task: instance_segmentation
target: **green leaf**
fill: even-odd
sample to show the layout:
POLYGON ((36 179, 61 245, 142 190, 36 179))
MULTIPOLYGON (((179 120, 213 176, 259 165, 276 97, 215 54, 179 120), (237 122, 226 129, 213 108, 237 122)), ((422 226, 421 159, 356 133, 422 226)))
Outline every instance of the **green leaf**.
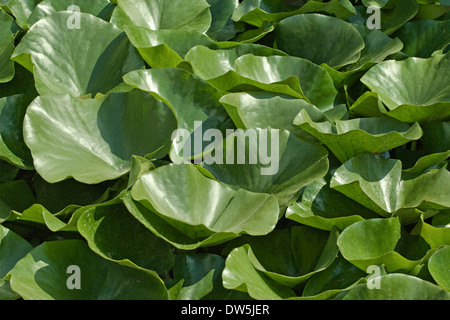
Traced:
POLYGON ((15 95, 7 97, 0 98, 0 159, 1 159, 19 168, 28 170, 33 168, 33 160, 30 151, 24 141, 22 129, 25 114, 28 106, 27 97, 26 95, 15 95))
POLYGON ((130 41, 138 50, 142 57, 152 68, 165 67, 176 67, 185 60, 183 60, 187 52, 194 46, 201 45, 209 47, 213 47, 215 44, 209 37, 204 34, 194 30, 177 29, 171 30, 151 30, 144 27, 130 26, 123 27, 130 41))
POLYGON ((167 290, 162 281, 155 272, 137 268, 126 267, 104 259, 92 252, 83 240, 65 240, 59 241, 45 242, 28 253, 23 259, 19 261, 10 273, 11 288, 17 292, 26 300, 135 300, 139 299, 152 300, 163 300, 168 298, 167 290), (69 289, 68 285, 77 283, 76 276, 79 276, 80 289, 69 289), (78 266, 78 271, 70 271, 69 266, 78 266))
POLYGON ((94 184, 120 177, 129 172, 131 164, 132 155, 144 156, 155 151, 161 150, 155 158, 165 157, 169 149, 171 133, 176 127, 173 115, 166 105, 144 92, 136 90, 126 93, 113 93, 102 99, 76 99, 68 95, 60 96, 51 95, 38 97, 28 108, 24 124, 25 141, 30 148, 33 155, 36 170, 47 182, 54 183, 72 177, 83 183, 94 184))
POLYGON ((355 287, 340 297, 340 299, 347 300, 428 300, 450 300, 450 293, 444 290, 438 286, 429 282, 413 276, 402 274, 394 273, 381 276, 374 279, 380 281, 380 289, 369 289, 366 284, 360 284, 355 287))
POLYGON ((152 30, 169 29, 184 29, 195 30, 204 33, 210 28, 211 22, 211 13, 209 9, 210 6, 206 0, 175 0, 171 1, 161 0, 145 0, 137 2, 130 0, 118 0, 118 4, 110 21, 122 29, 126 25, 132 25, 144 27, 152 30))
POLYGON ((0 97, 8 97, 17 95, 21 94, 25 94, 25 99, 28 104, 36 97, 38 96, 38 92, 36 90, 34 81, 33 74, 26 69, 20 64, 15 64, 15 73, 14 78, 10 81, 6 83, 0 83, 0 97))
POLYGON ((331 67, 338 68, 358 61, 365 46, 364 40, 357 30, 350 24, 338 18, 317 14, 305 14, 290 17, 281 21, 278 26, 276 39, 278 48, 284 51, 290 55, 307 59, 316 64, 326 64, 331 67))
POLYGON ((368 91, 363 94, 353 103, 349 109, 350 113, 355 116, 367 117, 368 118, 382 117, 386 117, 385 110, 379 98, 377 93, 368 91))
POLYGON ((235 44, 230 47, 219 49, 210 49, 204 46, 197 46, 192 48, 187 54, 186 59, 191 65, 195 74, 205 80, 211 80, 224 75, 230 71, 235 70, 235 63, 238 58, 245 55, 250 54, 257 56, 286 55, 283 52, 266 46, 255 44, 235 44))
POLYGON ((420 235, 430 246, 433 250, 441 246, 445 246, 450 245, 450 228, 443 226, 437 226, 431 225, 425 222, 423 216, 421 216, 419 221, 411 233, 416 235, 420 235))
POLYGON ((0 183, 10 182, 11 181, 16 177, 19 172, 19 168, 8 163, 4 161, 0 160, 0 183))
POLYGON ((197 46, 191 49, 186 55, 186 59, 190 64, 195 74, 206 81, 212 86, 223 92, 266 91, 287 94, 299 98, 305 98, 304 94, 297 78, 292 74, 287 74, 281 75, 279 80, 267 82, 267 78, 261 78, 261 74, 257 75, 255 73, 260 66, 252 61, 247 61, 251 64, 237 62, 248 54, 250 60, 254 58, 250 55, 258 56, 284 55, 281 51, 257 44, 240 44, 231 48, 215 50, 202 46, 197 46), (237 68, 240 68, 248 77, 240 74, 237 68))
POLYGON ((389 110, 386 114, 404 122, 416 122, 439 121, 450 119, 449 102, 450 104, 449 76, 447 71, 450 60, 450 54, 444 55, 436 55, 428 59, 416 58, 409 58, 403 61, 394 61, 394 60, 382 62, 370 69, 360 80, 373 91, 377 93, 382 101, 389 110), (398 84, 393 87, 392 83, 398 84))
POLYGON ((360 280, 366 276, 366 273, 353 265, 339 255, 329 267, 319 273, 313 275, 306 284, 302 293, 302 297, 310 297, 314 299, 318 296, 323 295, 328 292, 332 296, 334 296, 348 288, 357 284, 360 280))
POLYGON ((174 259, 170 246, 147 229, 129 213, 120 200, 114 200, 103 204, 90 206, 81 210, 82 212, 78 222, 78 229, 82 236, 87 240, 89 245, 92 250, 104 258, 110 260, 115 261, 123 265, 137 265, 142 268, 153 270, 159 274, 163 274, 169 271, 173 267, 174 259))
POLYGON ((234 37, 238 31, 231 18, 236 8, 239 4, 239 0, 207 0, 210 6, 210 11, 212 16, 212 20, 211 25, 207 32, 207 35, 216 41, 225 41, 230 39, 234 37))
POLYGON ((127 188, 131 188, 132 186, 137 180, 141 175, 155 168, 155 165, 149 160, 145 158, 137 156, 132 156, 132 160, 130 172, 128 181, 127 188))
POLYGON ((363 38, 365 43, 365 47, 361 52, 361 56, 358 61, 342 68, 341 72, 345 74, 351 74, 356 71, 364 71, 371 68, 374 64, 382 61, 391 55, 400 51, 403 47, 403 43, 397 37, 393 39, 378 29, 370 29, 365 25, 353 25, 358 31, 363 38))
POLYGON ((437 284, 446 290, 450 292, 450 279, 448 266, 450 265, 450 245, 440 249, 435 252, 430 258, 428 262, 428 267, 430 272, 437 284))
MULTIPOLYGON (((63 11, 71 11, 75 14, 81 12, 88 13, 108 21, 114 7, 109 1, 105 0, 44 0, 38 3, 31 13, 27 21, 27 26, 31 27, 38 21, 52 14, 63 11), (77 6, 76 11, 72 11, 72 6, 77 6)), ((75 15, 73 17, 75 20, 75 15)))
POLYGON ((241 298, 244 295, 237 296, 234 292, 223 288, 221 275, 225 265, 225 258, 215 254, 196 253, 194 254, 185 254, 177 255, 173 271, 174 277, 165 283, 176 283, 183 282, 183 286, 176 297, 173 299, 180 300, 219 300, 227 299, 231 297, 237 297, 241 298))
POLYGON ((284 19, 296 15, 317 12, 326 13, 337 17, 344 20, 357 13, 349 0, 333 0, 326 2, 320 1, 307 1, 304 5, 297 4, 294 0, 291 4, 287 1, 252 0, 243 0, 232 16, 235 21, 242 21, 255 26, 259 27, 265 22, 276 23, 284 19))
POLYGON ((29 26, 27 24, 28 19, 32 13, 34 9, 38 4, 42 0, 9 0, 7 4, 8 8, 16 19, 16 23, 23 29, 29 29, 29 26))
MULTIPOLYGON (((170 154, 171 161, 177 161, 181 159, 182 151, 184 145, 192 142, 197 134, 202 136, 209 129, 219 129, 225 136, 225 129, 234 128, 234 125, 228 115, 219 102, 221 94, 201 79, 183 70, 175 68, 160 68, 156 69, 135 71, 128 74, 124 77, 125 82, 131 86, 150 93, 161 100, 171 108, 178 122, 178 130, 172 138, 172 148, 170 154), (185 130, 189 133, 190 137, 184 138, 179 136, 180 132, 185 130)), ((211 143, 203 141, 200 153, 211 143)), ((195 156, 198 156, 197 150, 194 150, 195 156)))
POLYGON ((15 48, 14 45, 13 31, 12 28, 14 20, 13 18, 2 10, 0 10, 0 74, 0 83, 8 82, 13 79, 15 73, 14 62, 10 60, 12 54, 15 48))
POLYGON ((3 279, 11 269, 13 269, 14 265, 26 255, 33 247, 25 240, 15 233, 8 229, 0 225, 0 300, 11 300, 16 299, 20 297, 18 294, 11 290, 9 281, 3 279))
POLYGON ((405 25, 394 34, 397 37, 403 42, 404 46, 402 51, 410 57, 430 58, 435 51, 444 49, 450 42, 450 36, 447 31, 450 27, 450 20, 443 21, 429 20, 419 20, 406 23, 405 25))
MULTIPOLYGON (((128 210, 134 217, 140 221, 143 225, 157 236, 163 239, 172 245, 182 250, 193 250, 203 246, 212 246, 227 241, 236 237, 236 234, 226 233, 215 233, 209 237, 197 239, 193 239, 185 234, 182 230, 177 229, 164 219, 132 198, 130 193, 126 193, 122 198, 122 199, 128 210)), ((179 294, 172 291, 171 296, 175 296, 179 294)), ((178 284, 173 290, 178 291, 178 284)))
POLYGON ((86 13, 79 13, 79 28, 68 28, 67 24, 73 13, 65 11, 56 13, 38 21, 21 41, 14 52, 12 59, 21 64, 29 70, 33 72, 38 92, 42 95, 55 94, 70 94, 76 97, 90 94, 94 96, 99 93, 105 94, 112 89, 123 82, 122 76, 130 71, 144 68, 144 63, 123 32, 110 23, 86 13), (45 43, 45 46, 35 44, 45 43), (58 33, 53 30, 60 30, 58 33))
POLYGON ((33 185, 36 196, 37 202, 41 204, 51 212, 55 213, 60 211, 71 205, 82 206, 90 205, 96 203, 101 200, 104 194, 107 193, 109 188, 113 187, 113 180, 98 184, 84 184, 72 179, 65 180, 57 183, 49 183, 37 174, 34 178, 34 185, 33 185))
POLYGON ((44 226, 53 232, 64 231, 71 231, 78 232, 77 223, 79 216, 76 212, 81 206, 73 205, 68 206, 61 211, 55 214, 52 213, 40 204, 34 204, 26 210, 16 210, 12 211, 8 221, 13 221, 28 223, 30 222, 34 225, 39 225, 44 226))
POLYGON ((450 157, 450 149, 449 151, 441 153, 436 153, 428 155, 425 156, 418 159, 414 166, 408 169, 403 170, 403 172, 408 173, 419 174, 428 171, 427 169, 429 169, 443 162, 450 157))
MULTIPOLYGON (((416 165, 422 157, 422 164, 431 163, 433 159, 438 160, 439 157, 450 151, 450 140, 447 139, 450 137, 450 123, 446 122, 429 122, 421 125, 424 133, 418 148, 414 150, 399 148, 395 150, 396 157, 402 161, 405 170, 410 169, 416 165)), ((420 167, 416 168, 420 170, 420 167)))
POLYGON ((398 53, 403 47, 403 43, 397 38, 393 39, 386 35, 381 30, 367 28, 365 21, 364 24, 352 24, 358 31, 363 38, 365 46, 361 52, 360 58, 355 62, 345 66, 338 70, 325 64, 321 65, 330 75, 333 79, 336 87, 339 88, 348 85, 352 85, 355 81, 359 81, 364 72, 368 70, 376 64, 384 60, 391 55, 398 53))
POLYGON ((212 151, 215 155, 210 157, 205 156, 202 167, 208 170, 215 178, 224 183, 242 188, 253 192, 273 194, 277 199, 281 209, 293 202, 300 190, 306 185, 324 176, 328 169, 328 152, 320 145, 307 142, 300 139, 288 131, 273 129, 248 129, 234 133, 226 138, 223 144, 217 147, 212 151), (247 137, 249 142, 245 143, 247 137), (252 161, 253 157, 257 161, 252 161), (244 148, 241 147, 245 142, 244 148), (268 150, 270 150, 270 159, 268 150))
POLYGON ((330 122, 314 122, 309 116, 306 110, 302 110, 294 120, 294 124, 315 137, 327 146, 336 156, 339 160, 343 163, 357 155, 365 153, 380 153, 395 148, 422 137, 422 129, 417 123, 410 127, 398 120, 386 118, 361 118, 343 121, 336 121, 335 125, 330 122))
POLYGON ((408 180, 402 178, 402 164, 400 160, 386 159, 366 154, 362 154, 353 158, 336 170, 329 185, 335 189, 384 217, 399 216, 403 223, 413 222, 417 220, 422 212, 419 210, 437 210, 449 208, 450 204, 444 190, 449 182, 449 172, 445 169, 431 171, 408 180))
POLYGON ((0 184, 0 223, 1 223, 8 219, 10 215, 12 210, 22 211, 28 208, 36 202, 36 200, 29 185, 23 180, 15 180, 10 182, 0 184))
POLYGON ((249 244, 233 249, 226 259, 226 264, 222 274, 224 288, 247 292, 254 299, 279 300, 295 296, 295 292, 291 289, 278 283, 254 267, 249 257, 251 250, 249 244))
POLYGON ((325 70, 305 59, 295 57, 283 56, 255 56, 250 54, 242 56, 235 61, 235 69, 237 73, 246 78, 267 84, 282 82, 292 77, 298 78, 301 87, 298 93, 302 92, 311 103, 322 110, 327 110, 333 107, 337 92, 334 87, 332 79, 325 70))
POLYGON ((276 230, 264 237, 254 238, 250 238, 248 241, 250 248, 248 252, 248 258, 255 269, 263 273, 268 277, 285 286, 293 288, 305 282, 312 276, 326 269, 333 262, 336 257, 338 250, 336 243, 338 233, 334 231, 330 233, 303 226, 296 226, 288 229, 276 230), (279 250, 269 251, 268 248, 278 248, 290 248, 287 250, 279 250))
POLYGON ((320 179, 312 183, 305 187, 299 200, 288 207, 286 214, 286 218, 293 220, 302 224, 310 226, 319 229, 330 231, 335 227, 341 230, 343 230, 353 223, 363 220, 378 217, 375 213, 369 210, 355 201, 330 187, 328 182, 324 179, 320 179))
MULTIPOLYGON (((367 7, 371 5, 378 7, 380 7, 381 11, 380 15, 381 29, 385 34, 389 35, 401 27, 407 22, 413 18, 418 12, 419 6, 416 0, 389 0, 385 1, 365 1, 364 4, 367 7)), ((366 12, 366 8, 360 6, 360 11, 357 15, 361 15, 363 20, 366 21, 371 16, 366 12)), ((355 17, 351 17, 350 20, 354 18, 355 17)))
POLYGON ((422 19, 428 19, 445 20, 448 15, 448 11, 450 11, 450 8, 448 0, 442 0, 438 2, 433 1, 433 3, 423 3, 419 1, 419 11, 416 16, 415 18, 422 19))
MULTIPOLYGON (((159 217, 191 239, 201 241, 209 238, 216 234, 225 236, 221 241, 234 238, 243 233, 254 235, 263 235, 272 231, 278 219, 279 212, 277 199, 272 195, 260 193, 254 193, 241 189, 235 190, 226 185, 210 179, 206 177, 192 165, 179 164, 181 165, 170 164, 156 169, 140 177, 132 189, 132 197, 150 210, 159 217)), ((145 217, 135 217, 146 225, 145 217)))
POLYGON ((302 99, 297 99, 290 96, 279 94, 264 92, 244 92, 240 93, 230 93, 223 96, 220 101, 238 128, 242 129, 255 128, 271 128, 288 130, 296 134, 301 137, 305 137, 305 132, 293 124, 295 118, 300 111, 304 109, 317 121, 326 119, 325 114, 315 106, 302 99))
POLYGON ((409 260, 395 250, 401 237, 401 227, 398 217, 394 218, 380 218, 357 222, 346 228, 341 234, 337 242, 341 253, 345 259, 364 271, 374 265, 383 265, 389 273, 396 272, 409 272, 426 258, 418 260, 409 260), (364 241, 358 241, 358 239, 364 239, 364 241))

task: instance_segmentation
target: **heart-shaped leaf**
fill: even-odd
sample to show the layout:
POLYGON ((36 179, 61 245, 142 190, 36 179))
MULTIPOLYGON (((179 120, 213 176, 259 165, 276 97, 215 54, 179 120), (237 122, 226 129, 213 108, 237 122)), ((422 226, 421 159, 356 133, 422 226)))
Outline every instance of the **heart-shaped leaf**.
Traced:
POLYGON ((140 223, 129 213, 124 205, 118 199, 99 205, 89 206, 81 210, 81 216, 78 221, 78 229, 82 236, 86 238, 91 249, 102 257, 119 263, 123 265, 137 265, 143 268, 156 271, 159 275, 167 272, 172 268, 174 261, 174 257, 169 245, 161 239, 157 237, 140 223))
POLYGON ((450 42, 450 35, 445 31, 450 29, 450 20, 442 21, 430 20, 420 20, 407 23, 393 35, 397 37, 403 42, 404 46, 402 51, 410 57, 414 57, 427 58, 431 57, 434 52, 438 50, 443 50, 450 42))
POLYGON ((23 259, 18 262, 10 273, 11 288, 27 300, 133 300, 137 299, 154 300, 161 300, 168 299, 168 294, 163 282, 155 272, 144 269, 123 266, 102 258, 90 250, 86 243, 80 239, 46 242, 30 251, 23 259))
POLYGON ((302 187, 324 176, 328 169, 328 152, 320 145, 304 141, 287 131, 274 129, 249 129, 243 131, 239 131, 227 137, 222 145, 218 146, 210 152, 215 156, 206 156, 202 166, 208 170, 216 179, 227 184, 236 186, 254 192, 274 194, 282 208, 290 204, 295 199, 302 187), (245 143, 248 137, 249 142, 245 143))
MULTIPOLYGON (((132 197, 174 228, 181 232, 192 241, 199 242, 218 234, 218 237, 222 234, 230 239, 234 238, 241 234, 262 235, 269 233, 274 227, 278 219, 279 212, 278 203, 273 195, 251 192, 241 189, 234 189, 226 185, 205 177, 195 166, 186 164, 170 164, 156 169, 140 177, 132 189, 132 197)), ((136 212, 131 212, 145 225, 149 223, 144 216, 136 216, 136 212)))
POLYGON ((433 254, 430 258, 428 262, 428 268, 436 283, 446 290, 450 292, 450 276, 448 270, 448 266, 450 263, 450 245, 440 249, 433 254))
POLYGON ((450 203, 445 193, 449 180, 449 172, 445 169, 428 172, 411 179, 402 180, 402 161, 391 159, 385 159, 366 154, 362 154, 351 159, 335 171, 330 183, 330 186, 370 209, 385 217, 399 215, 404 223, 418 220, 422 210, 439 210, 449 208, 450 203))
POLYGON ((291 288, 282 285, 267 276, 262 272, 255 268, 249 258, 249 254, 251 254, 251 249, 249 244, 233 249, 226 259, 226 265, 222 275, 224 288, 247 292, 254 299, 280 300, 295 296, 295 292, 291 288))
POLYGON ((65 11, 73 11, 73 23, 76 23, 76 13, 81 12, 88 13, 108 21, 112 13, 114 7, 108 0, 44 0, 39 2, 33 10, 27 21, 27 26, 30 27, 35 23, 45 17, 58 12, 65 11))
POLYGON ((14 52, 12 59, 21 64, 34 73, 37 91, 42 95, 53 94, 70 94, 76 97, 90 94, 94 96, 99 93, 106 93, 123 82, 122 76, 130 71, 143 68, 144 64, 142 60, 123 32, 112 24, 86 13, 79 13, 79 27, 68 28, 67 24, 73 13, 65 11, 56 13, 38 21, 24 37, 14 52), (90 30, 96 30, 95 34, 90 30), (46 45, 36 45, 41 43, 46 45), (72 63, 67 63, 68 59, 72 63))
POLYGON ((450 54, 436 55, 427 59, 419 58, 411 58, 401 61, 394 60, 382 62, 370 69, 360 80, 373 91, 377 93, 382 101, 387 107, 389 111, 385 114, 405 122, 420 122, 446 120, 450 119, 450 110, 449 105, 450 101, 449 78, 448 70, 450 61, 450 54), (390 85, 395 82, 397 85, 390 85))
POLYGON ((401 226, 398 218, 387 218, 385 219, 373 219, 357 222, 346 228, 341 234, 337 242, 340 250, 344 258, 359 268, 365 271, 371 266, 376 266, 383 265, 389 273, 394 272, 406 272, 410 271, 416 266, 426 260, 426 256, 419 260, 411 260, 406 258, 395 250, 401 237, 401 226), (363 237, 365 241, 357 241, 363 237))
POLYGON ((339 160, 343 163, 357 155, 365 153, 380 153, 395 148, 422 137, 422 130, 417 123, 410 127, 398 120, 386 118, 361 118, 343 121, 336 121, 335 125, 329 121, 321 122, 313 122, 304 108, 294 120, 294 124, 315 137, 326 145, 336 156, 339 160))
POLYGON ((122 29, 126 25, 132 25, 144 27, 152 30, 169 29, 184 29, 195 30, 204 33, 210 28, 212 18, 208 2, 204 0, 175 0, 171 1, 161 0, 145 0, 137 2, 130 0, 118 0, 118 4, 110 21, 122 29))
MULTIPOLYGON (((226 129, 234 128, 234 125, 223 107, 219 104, 220 93, 203 80, 192 74, 180 69, 174 68, 159 68, 150 70, 136 71, 127 74, 124 78, 125 82, 131 86, 150 93, 168 105, 172 110, 178 122, 178 129, 172 137, 173 145, 170 155, 172 161, 179 162, 182 157, 182 153, 184 145, 190 145, 193 152, 192 156, 197 158, 210 143, 202 139, 205 132, 209 129, 217 129, 221 131, 224 137, 226 129), (195 138, 200 135, 200 141, 195 138)), ((220 141, 216 141, 213 143, 220 143, 220 141)))
POLYGON ((185 60, 183 60, 188 51, 195 46, 200 45, 208 47, 212 47, 216 44, 208 36, 195 30, 178 29, 170 30, 151 30, 147 28, 130 25, 123 27, 130 41, 138 50, 144 60, 153 68, 164 67, 176 67, 185 60))
POLYGON ((345 300, 411 300, 450 300, 450 293, 438 286, 434 284, 416 277, 399 273, 389 274, 373 279, 380 282, 380 289, 375 290, 368 288, 367 284, 360 284, 341 296, 340 299, 345 300))
POLYGON ((259 27, 265 22, 276 23, 284 19, 294 15, 317 12, 326 13, 333 15, 343 20, 344 20, 357 13, 349 0, 332 0, 327 2, 317 1, 307 1, 306 3, 291 1, 291 4, 287 1, 253 0, 243 0, 232 16, 235 21, 242 21, 259 27))
POLYGON ((240 93, 230 93, 223 96, 220 101, 238 128, 244 129, 251 128, 271 128, 288 130, 296 134, 301 137, 305 136, 305 132, 293 124, 295 118, 304 108, 308 112, 315 121, 322 121, 327 119, 325 115, 321 110, 302 99, 297 99, 290 96, 264 92, 244 92, 240 93))
POLYGON ((287 56, 255 56, 250 54, 242 56, 235 61, 235 69, 237 73, 246 78, 267 84, 282 82, 292 77, 298 78, 300 83, 301 91, 312 104, 322 110, 326 110, 332 108, 337 92, 334 87, 332 79, 325 70, 305 59, 287 56))
POLYGON ((338 68, 358 61, 365 46, 364 40, 357 30, 350 24, 338 18, 317 14, 304 14, 290 17, 281 21, 278 26, 276 39, 278 48, 284 51, 290 55, 307 59, 318 65, 324 63, 331 67, 338 68), (291 41, 294 37, 297 41, 291 41))
POLYGON ((254 77, 254 79, 242 75, 237 71, 239 58, 248 55, 260 56, 285 55, 280 51, 265 46, 254 44, 246 44, 244 43, 230 48, 214 50, 203 46, 197 46, 191 49, 186 55, 186 59, 190 64, 195 74, 206 81, 211 85, 221 91, 228 92, 257 91, 266 91, 287 94, 299 98, 306 98, 300 86, 298 78, 291 74, 285 74, 281 76, 279 80, 267 83, 267 78, 261 78, 261 75, 254 74, 254 71, 260 67, 252 62, 250 66, 240 64, 244 73, 254 77))
POLYGON ((159 151, 155 158, 165 157, 170 147, 171 134, 176 127, 174 116, 167 106, 147 93, 137 90, 126 93, 112 93, 103 99, 76 99, 68 95, 60 96, 49 95, 38 97, 28 108, 24 123, 24 130, 25 140, 32 153, 36 169, 45 180, 52 183, 62 181, 70 176, 83 183, 96 183, 117 178, 127 173, 130 169, 132 155, 144 156, 159 151))
POLYGON ((343 230, 350 225, 356 222, 377 217, 375 213, 330 187, 329 182, 325 179, 321 179, 308 185, 304 189, 299 200, 288 207, 286 214, 287 218, 312 227, 324 230, 331 231, 333 227, 343 230))

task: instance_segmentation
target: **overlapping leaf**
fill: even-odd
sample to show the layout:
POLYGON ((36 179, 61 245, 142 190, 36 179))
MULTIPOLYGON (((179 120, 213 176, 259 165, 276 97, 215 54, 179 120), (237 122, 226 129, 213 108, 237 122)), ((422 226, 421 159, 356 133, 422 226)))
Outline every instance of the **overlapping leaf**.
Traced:
POLYGON ((135 90, 128 93, 113 93, 103 99, 79 99, 66 95, 60 96, 50 95, 38 97, 27 110, 24 126, 25 141, 30 148, 33 156, 36 169, 45 180, 54 183, 72 177, 83 183, 96 183, 117 178, 129 172, 133 155, 145 156, 157 152, 153 157, 158 158, 164 157, 169 150, 172 131, 176 128, 175 118, 169 108, 161 102, 145 92, 135 90))
POLYGON ((439 54, 427 59, 419 58, 410 58, 403 61, 390 61, 382 62, 370 69, 360 80, 373 91, 377 93, 382 101, 388 109, 387 115, 405 122, 421 122, 447 120, 450 118, 449 103, 450 98, 449 81, 449 75, 448 71, 450 59, 450 54, 439 54))
POLYGON ((132 25, 144 27, 152 30, 169 29, 184 29, 195 30, 204 33, 210 28, 212 18, 209 8, 210 6, 206 0, 176 0, 172 1, 158 0, 146 0, 137 2, 130 0, 118 0, 118 4, 110 21, 121 28, 127 25, 132 25))
POLYGON ((324 63, 331 67, 338 68, 358 61, 365 46, 364 40, 357 30, 350 24, 338 18, 317 14, 305 14, 303 15, 297 15, 283 20, 279 23, 278 28, 276 41, 279 48, 290 55, 307 59, 316 64, 320 64, 324 63), (294 37, 297 41, 291 41, 294 37))
POLYGON ((137 268, 122 266, 102 258, 91 251, 84 241, 76 240, 46 242, 30 251, 23 259, 19 261, 10 274, 11 288, 27 300, 116 300, 132 299, 159 300, 168 299, 168 293, 162 281, 155 272, 137 268), (75 265, 79 273, 80 289, 72 291, 67 284, 70 279, 69 267, 75 265))
POLYGON ((14 19, 2 10, 0 10, 0 74, 0 83, 7 82, 11 80, 14 76, 15 69, 14 68, 14 63, 10 59, 12 54, 14 50, 13 26, 14 19))
POLYGON ((244 0, 234 12, 233 17, 234 21, 242 21, 259 27, 265 22, 270 22, 275 23, 294 15, 318 12, 330 14, 344 20, 357 13, 349 1, 345 0, 332 0, 327 2, 319 1, 308 1, 304 3, 292 1, 290 4, 288 1, 253 0, 252 0, 244 0))
POLYGON ((449 208, 450 204, 445 191, 450 180, 449 173, 446 169, 434 170, 410 179, 402 179, 402 161, 391 159, 385 159, 366 154, 362 154, 353 158, 337 169, 331 180, 330 186, 384 217, 388 217, 392 215, 398 215, 405 223, 417 220, 423 211, 430 210, 440 210, 449 208))
POLYGON ((9 281, 5 281, 5 277, 10 270, 13 269, 14 265, 26 255, 33 247, 24 239, 10 230, 0 225, 0 300, 13 300, 18 298, 19 296, 16 292, 11 289, 9 281))
MULTIPOLYGON (((183 158, 183 147, 188 143, 191 147, 193 152, 192 156, 198 157, 210 143, 202 139, 204 132, 210 129, 219 129, 225 137, 225 130, 235 127, 228 115, 218 101, 220 98, 220 93, 197 76, 176 68, 160 68, 155 69, 131 72, 124 77, 125 82, 131 86, 150 93, 165 102, 172 110, 178 122, 178 129, 187 131, 190 136, 186 138, 180 137, 183 132, 177 131, 175 135, 171 137, 173 146, 170 153, 171 161, 178 161, 183 158), (195 135, 200 135, 200 141, 194 142, 195 135), (196 142, 199 147, 199 151, 194 145, 196 142)), ((184 158, 190 158, 186 154, 184 158)), ((213 143, 220 143, 220 141, 216 141, 213 143)))
MULTIPOLYGON (((272 231, 277 222, 279 214, 278 202, 275 197, 269 194, 251 192, 241 189, 234 189, 227 185, 213 180, 203 175, 195 166, 187 164, 173 164, 161 167, 141 176, 132 189, 132 198, 140 204, 130 209, 135 217, 154 232, 163 237, 174 245, 181 248, 190 249, 203 245, 212 245, 232 239, 242 234, 263 235, 272 231), (173 237, 179 235, 185 239, 181 242, 173 237), (173 228, 177 232, 170 232, 173 228), (140 206, 145 207, 140 210, 140 206)), ((133 204, 128 200, 127 205, 129 209, 133 204)))
POLYGON ((227 184, 237 186, 253 192, 267 193, 275 195, 282 208, 290 204, 295 198, 303 187, 314 181, 323 177, 328 170, 328 152, 320 145, 304 141, 288 131, 268 128, 266 129, 252 129, 240 131, 228 136, 222 144, 211 151, 214 155, 205 156, 202 166, 208 170, 216 179, 227 184))
POLYGON ((309 116, 307 110, 302 110, 294 120, 294 124, 315 137, 325 144, 336 156, 339 160, 343 163, 357 155, 365 153, 380 153, 398 147, 407 143, 407 142, 420 139, 422 135, 422 131, 420 127, 417 123, 410 127, 398 120, 386 118, 364 118, 342 121, 338 121, 334 124, 330 122, 314 122, 309 116))
POLYGON ((59 300, 146 299, 200 300, 204 299, 375 300, 450 299, 448 274, 450 235, 449 171, 450 142, 449 49, 448 28, 450 1, 417 0, 306 0, 0 0, 0 300, 24 299, 59 300))
POLYGON ((333 227, 342 230, 356 222, 377 217, 375 213, 330 187, 328 179, 320 179, 305 187, 298 201, 290 205, 286 212, 287 218, 312 227, 324 230, 331 231, 333 227))
POLYGON ((249 239, 248 243, 233 250, 227 259, 223 277, 225 287, 240 290, 246 290, 253 298, 260 299, 264 294, 274 299, 291 297, 295 295, 289 288, 293 288, 305 281, 315 274, 322 271, 330 265, 336 257, 337 252, 336 243, 336 232, 329 233, 306 227, 294 227, 287 229, 274 231, 270 235, 256 239, 249 239), (274 252, 267 252, 267 246, 275 244, 290 250, 281 250, 274 252))
POLYGON ((36 87, 40 95, 55 94, 69 94, 76 97, 90 94, 94 96, 99 93, 105 94, 123 82, 122 76, 130 71, 143 68, 144 64, 142 60, 123 32, 110 23, 86 13, 79 13, 80 28, 67 28, 67 22, 73 13, 64 11, 52 15, 38 21, 24 37, 14 52, 13 59, 34 73, 36 87))

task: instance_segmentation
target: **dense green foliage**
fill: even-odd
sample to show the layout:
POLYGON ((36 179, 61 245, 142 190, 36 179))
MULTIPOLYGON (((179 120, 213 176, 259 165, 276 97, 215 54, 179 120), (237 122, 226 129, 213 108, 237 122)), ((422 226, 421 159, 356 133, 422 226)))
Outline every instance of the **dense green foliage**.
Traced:
POLYGON ((311 0, 307 1, 261 0, 0 0, 0 300, 29 299, 320 299, 450 299, 450 174, 447 169, 450 143, 450 0, 311 0), (245 145, 241 155, 233 153, 233 141, 254 141, 245 145), (186 157, 189 142, 193 152, 186 157), (249 161, 257 154, 258 162, 249 161))

